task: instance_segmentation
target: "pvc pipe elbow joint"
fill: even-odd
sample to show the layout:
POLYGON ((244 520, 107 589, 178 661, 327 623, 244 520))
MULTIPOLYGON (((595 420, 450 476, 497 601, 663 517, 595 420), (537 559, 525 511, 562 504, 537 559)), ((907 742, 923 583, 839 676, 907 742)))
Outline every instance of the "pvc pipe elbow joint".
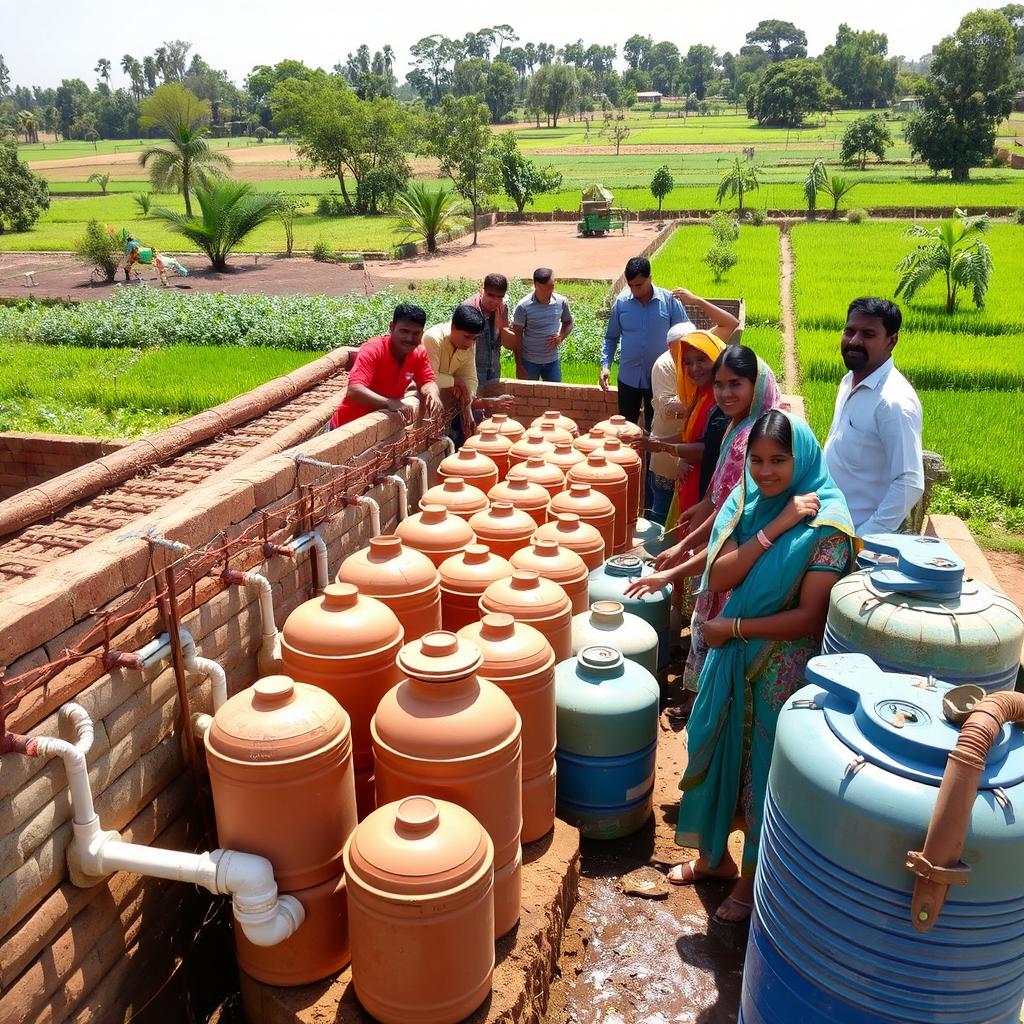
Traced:
POLYGON ((398 514, 398 520, 401 521, 408 517, 408 488, 405 480, 399 474, 391 474, 387 478, 395 483, 397 489, 399 509, 398 514))
POLYGON ((216 884, 219 891, 232 896, 233 912, 248 939, 255 945, 262 946, 276 945, 291 936, 304 921, 305 913, 301 903, 293 896, 279 894, 271 863, 264 857, 228 850, 217 850, 213 855, 217 863, 216 884))
POLYGON ((368 506, 370 513, 371 537, 379 536, 381 531, 381 516, 379 504, 371 497, 364 495, 358 498, 359 503, 368 506))

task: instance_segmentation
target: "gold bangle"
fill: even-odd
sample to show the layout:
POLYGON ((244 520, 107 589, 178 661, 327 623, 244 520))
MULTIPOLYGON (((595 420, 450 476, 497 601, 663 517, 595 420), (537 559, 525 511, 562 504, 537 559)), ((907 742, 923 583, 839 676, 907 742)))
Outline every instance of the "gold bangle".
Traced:
POLYGON ((737 638, 745 643, 747 642, 747 638, 743 636, 741 628, 741 618, 737 617, 735 620, 736 634, 737 638))
POLYGON ((735 617, 733 617, 731 625, 731 635, 733 639, 738 639, 737 627, 738 619, 735 617))

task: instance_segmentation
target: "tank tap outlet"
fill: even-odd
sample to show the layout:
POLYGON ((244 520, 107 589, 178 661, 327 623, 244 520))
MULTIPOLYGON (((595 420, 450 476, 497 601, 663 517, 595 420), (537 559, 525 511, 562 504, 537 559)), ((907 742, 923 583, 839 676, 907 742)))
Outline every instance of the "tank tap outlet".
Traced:
POLYGON ((226 569, 221 574, 221 579, 228 584, 246 586, 257 590, 261 617, 261 641, 257 659, 257 666, 261 676, 281 674, 282 666, 281 642, 276 625, 274 614, 272 586, 267 578, 258 572, 250 571, 241 572, 236 570, 226 569))
POLYGON ((283 550, 295 557, 311 546, 314 551, 314 573, 313 586, 315 594, 322 594, 329 580, 328 571, 328 550, 325 542, 317 529, 296 536, 283 550))
POLYGON ((421 455, 408 455, 403 458, 403 464, 413 467, 418 469, 419 483, 419 496, 421 500, 428 487, 428 466, 426 458, 421 455))
POLYGON ((401 521, 408 517, 408 488, 405 480, 399 474, 391 474, 384 478, 391 481, 396 485, 398 500, 398 520, 401 521))

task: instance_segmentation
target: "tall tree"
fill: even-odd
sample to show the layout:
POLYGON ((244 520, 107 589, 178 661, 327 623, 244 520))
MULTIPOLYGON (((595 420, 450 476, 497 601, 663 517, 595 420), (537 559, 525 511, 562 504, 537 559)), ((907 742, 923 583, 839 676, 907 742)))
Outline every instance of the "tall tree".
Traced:
POLYGON ((3 54, 0 52, 0 98, 10 94, 10 73, 3 54))
POLYGON ((142 128, 159 127, 166 136, 169 146, 150 146, 139 155, 140 165, 149 168, 155 191, 168 191, 173 186, 183 193, 186 216, 192 217, 190 191, 195 183, 204 184, 232 165, 228 158, 209 147, 207 135, 210 116, 210 103, 201 100, 178 83, 165 83, 141 104, 139 123, 142 128))
POLYGON ((646 69, 648 65, 648 57, 653 44, 652 37, 635 34, 626 40, 623 47, 623 55, 629 68, 636 70, 646 69))
POLYGON ((684 64, 688 90, 696 94, 698 100, 704 100, 709 84, 714 78, 718 61, 718 56, 714 47, 701 44, 695 44, 689 47, 684 64))
POLYGON ((1007 116, 1012 108, 1015 83, 1014 63, 1015 41, 1013 30, 1004 15, 996 11, 978 10, 965 15, 954 35, 945 37, 936 47, 922 100, 923 112, 910 118, 905 135, 913 151, 922 157, 933 171, 950 169, 953 181, 968 181, 971 167, 979 165, 991 156, 998 122, 1007 116))
POLYGON ((145 88, 145 81, 142 64, 131 54, 124 54, 120 63, 123 72, 130 79, 132 95, 137 104, 141 99, 145 88))
POLYGON ((491 30, 498 43, 498 57, 502 57, 511 46, 520 39, 510 24, 504 24, 493 26, 491 30))
POLYGON ((528 90, 528 101, 533 109, 541 110, 551 118, 552 127, 557 128, 559 117, 564 111, 574 111, 579 94, 579 83, 575 70, 564 64, 549 64, 541 67, 532 78, 528 90))
POLYGON ((898 63, 895 58, 887 59, 888 42, 886 34, 872 31, 855 31, 844 23, 839 26, 835 43, 826 47, 820 59, 826 79, 842 93, 844 105, 859 108, 880 107, 889 103, 894 95, 898 63))
POLYGON ((49 195, 46 181, 34 175, 23 162, 18 159, 16 142, 0 138, 0 234, 7 228, 16 231, 27 231, 49 206, 49 195))
POLYGON ((152 55, 146 55, 142 62, 142 68, 147 90, 151 93, 156 90, 157 84, 156 80, 159 70, 156 60, 152 55))
POLYGON ((94 70, 100 77, 105 85, 109 87, 109 82, 111 71, 111 61, 106 57, 99 58, 94 70))
POLYGON ((492 152, 492 135, 488 108, 471 97, 457 98, 446 95, 436 111, 428 115, 426 136, 428 140, 428 151, 438 159, 443 174, 450 179, 460 195, 471 204, 473 216, 473 244, 477 245, 477 216, 486 197, 497 190, 501 183, 497 163, 492 152))
POLYGON ((521 154, 514 132, 508 131, 500 134, 493 145, 505 194, 515 203, 518 212, 522 213, 526 205, 532 201, 537 195, 557 190, 561 187, 562 177, 560 173, 549 167, 542 169, 521 154))
POLYGON ((845 163, 859 162, 861 169, 865 169, 868 155, 875 155, 879 162, 884 161, 887 148, 894 144, 884 116, 880 112, 851 121, 844 132, 840 160, 845 163))
POLYGON ((1018 58, 1024 56, 1024 4, 1016 3, 1010 3, 997 10, 1008 20, 1015 35, 1015 53, 1018 58))
POLYGON ((808 114, 833 109, 839 98, 837 90, 825 81, 820 64, 811 60, 795 59, 769 64, 747 95, 748 115, 758 120, 759 124, 792 127, 798 127, 808 114))
POLYGON ((433 105, 439 103, 442 96, 450 89, 453 67, 460 54, 459 44, 442 35, 436 34, 421 39, 410 47, 410 53, 413 69, 408 76, 409 83, 421 93, 422 98, 433 105), (425 95, 423 91, 425 86, 428 90, 425 95))
POLYGON ((747 44, 763 46, 772 62, 807 57, 807 34, 790 22, 777 19, 763 20, 752 30, 745 35, 747 44))
POLYGON ((493 123, 500 123, 512 109, 515 104, 518 86, 518 77, 511 65, 502 60, 495 60, 487 71, 485 85, 485 99, 490 110, 493 123))

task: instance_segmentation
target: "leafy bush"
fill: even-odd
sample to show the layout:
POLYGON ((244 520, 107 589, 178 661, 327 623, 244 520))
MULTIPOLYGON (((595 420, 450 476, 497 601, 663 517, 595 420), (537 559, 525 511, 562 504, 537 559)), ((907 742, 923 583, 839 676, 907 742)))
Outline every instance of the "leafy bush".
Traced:
POLYGON ((1009 162, 1006 156, 1002 154, 995 154, 991 159, 989 163, 990 168, 1001 169, 1009 166, 1009 162))
POLYGON ((715 243, 703 258, 711 270, 713 279, 716 283, 720 283, 737 262, 738 258, 731 244, 720 242, 715 243))
POLYGON ((113 281, 119 264, 124 254, 124 241, 121 236, 102 227, 96 219, 91 219, 86 226, 85 232, 77 241, 75 251, 84 262, 102 271, 108 281, 113 281))
POLYGON ((847 211, 846 218, 849 223, 856 224, 860 224, 866 221, 869 216, 866 210, 859 208, 854 208, 847 211))
POLYGON ((319 216, 330 216, 335 217, 344 215, 347 212, 340 197, 332 194, 324 194, 317 199, 316 211, 319 216))
POLYGON ((140 212, 144 218, 149 216, 153 198, 152 193, 138 193, 133 195, 133 200, 140 212))
POLYGON ((28 231, 44 210, 49 208, 50 202, 47 182, 33 174, 23 162, 18 159, 16 142, 0 139, 0 234, 7 227, 16 232, 28 231))
POLYGON ((723 212, 718 210, 711 218, 709 226, 713 237, 718 244, 730 244, 739 238, 740 227, 737 221, 723 212))
POLYGON ((763 208, 751 208, 747 214, 749 223, 753 226, 758 227, 763 226, 767 221, 767 211, 763 208))
POLYGON ((1012 215, 1013 219, 1013 222, 1018 225, 1024 225, 1024 207, 1017 207, 1012 215))
POLYGON ((313 259, 318 262, 334 262, 334 252, 329 243, 325 239, 321 238, 316 241, 313 247, 311 253, 313 259))

